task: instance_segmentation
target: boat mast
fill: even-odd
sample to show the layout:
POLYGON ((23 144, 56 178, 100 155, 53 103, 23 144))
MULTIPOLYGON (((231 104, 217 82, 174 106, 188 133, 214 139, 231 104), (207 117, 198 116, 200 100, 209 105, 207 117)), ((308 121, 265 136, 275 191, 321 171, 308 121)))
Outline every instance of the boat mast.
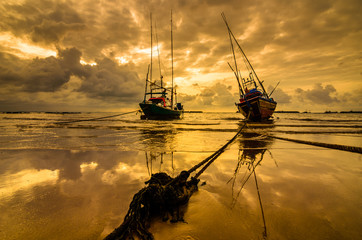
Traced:
POLYGON ((243 93, 244 96, 244 93, 242 89, 241 85, 239 81, 237 73, 232 67, 229 62, 227 62, 231 70, 233 71, 238 83, 239 89, 239 93, 240 97, 243 93))
POLYGON ((173 89, 174 79, 173 62, 173 42, 172 25, 173 25, 172 22, 172 8, 171 10, 171 60, 172 68, 171 70, 172 80, 171 97, 171 107, 173 110, 173 103, 174 93, 173 89))
POLYGON ((268 97, 269 97, 262 83, 259 79, 256 73, 251 64, 246 55, 242 49, 234 35, 231 30, 226 20, 224 13, 221 14, 225 23, 227 27, 229 32, 233 38, 237 45, 239 49, 243 55, 247 62, 258 81, 263 90, 263 91, 267 98, 268 97))
POLYGON ((147 89, 148 81, 149 73, 150 69, 150 65, 148 65, 148 69, 145 82, 146 84, 145 85, 145 89, 144 102, 146 102, 147 89))
MULTIPOLYGON (((234 61, 235 67, 235 71, 234 71, 239 87, 239 95, 244 95, 244 93, 240 83, 240 75, 237 67, 237 63, 234 49, 232 40, 230 32, 229 33, 229 37, 232 50, 234 61)), ((230 64, 229 66, 231 67, 230 64)))
POLYGON ((152 85, 151 87, 152 83, 152 57, 153 51, 152 46, 153 48, 152 35, 152 13, 150 13, 150 21, 151 37, 151 43, 150 41, 151 47, 151 55, 150 70, 150 83, 151 99, 152 97, 152 85))
POLYGON ((158 58, 159 72, 160 76, 161 88, 163 88, 163 77, 161 73, 160 55, 158 40, 157 28, 157 24, 156 23, 157 23, 155 20, 155 25, 156 39, 157 48, 158 58))

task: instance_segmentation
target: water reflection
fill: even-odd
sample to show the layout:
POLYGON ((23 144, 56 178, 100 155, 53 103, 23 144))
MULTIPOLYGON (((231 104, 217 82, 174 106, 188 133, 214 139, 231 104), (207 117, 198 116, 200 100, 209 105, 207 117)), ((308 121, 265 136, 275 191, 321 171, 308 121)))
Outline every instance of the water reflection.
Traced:
POLYGON ((141 131, 140 141, 142 142, 145 147, 146 150, 155 151, 172 151, 175 147, 175 136, 177 132, 172 126, 168 126, 168 125, 165 126, 158 124, 155 126, 153 126, 148 129, 145 129, 141 131))
POLYGON ((146 151, 145 154, 146 164, 149 177, 150 176, 154 173, 162 172, 166 172, 170 174, 170 170, 171 171, 173 176, 175 170, 174 163, 174 156, 173 152, 168 153, 164 152, 160 152, 146 151))
POLYGON ((231 183, 232 189, 232 208, 236 204, 241 192, 245 185, 250 179, 254 179, 257 194, 264 228, 263 233, 263 238, 267 240, 267 230, 263 207, 262 202, 261 194, 259 189, 256 171, 256 168, 261 165, 265 154, 268 150, 271 156, 269 149, 273 142, 273 139, 269 138, 257 133, 253 132, 243 132, 240 138, 238 138, 239 146, 238 155, 238 159, 236 167, 233 176, 229 179, 228 183, 231 183))
POLYGON ((144 146, 145 152, 145 158, 148 175, 150 176, 155 173, 160 172, 165 172, 171 175, 173 175, 175 169, 174 166, 174 153, 173 155, 175 140, 175 136, 177 132, 169 123, 161 122, 155 122, 155 126, 150 127, 149 129, 145 129, 141 131, 141 135, 140 139, 144 146))

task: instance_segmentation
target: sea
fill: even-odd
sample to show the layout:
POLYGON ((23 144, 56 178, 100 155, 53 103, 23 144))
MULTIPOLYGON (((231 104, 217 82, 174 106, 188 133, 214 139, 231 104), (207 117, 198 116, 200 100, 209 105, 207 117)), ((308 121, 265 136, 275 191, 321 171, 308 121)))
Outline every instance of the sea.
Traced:
POLYGON ((43 239, 82 240, 103 239, 122 223, 134 195, 144 187, 151 174, 164 172, 175 178, 181 171, 190 169, 222 147, 243 128, 235 140, 224 151, 200 176, 199 190, 192 195, 182 212, 184 221, 175 223, 156 218, 151 223, 149 230, 156 240, 187 240, 290 239, 302 240, 309 239, 362 239, 362 154, 307 144, 314 142, 362 148, 362 113, 275 113, 272 121, 261 123, 246 123, 238 112, 223 112, 185 113, 182 119, 169 121, 141 120, 140 114, 135 112, 117 116, 113 113, 81 113, 19 112, 0 114, 0 240, 20 239, 35 240, 43 239), (306 141, 302 143, 279 139, 274 137, 306 141))

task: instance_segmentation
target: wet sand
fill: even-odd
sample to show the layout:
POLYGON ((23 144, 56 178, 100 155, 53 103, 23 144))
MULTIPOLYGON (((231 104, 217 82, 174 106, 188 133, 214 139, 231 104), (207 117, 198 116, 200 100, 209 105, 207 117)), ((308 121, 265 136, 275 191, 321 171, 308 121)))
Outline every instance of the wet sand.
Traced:
MULTIPOLYGON (((359 239, 361 235, 362 171, 361 154, 323 148, 284 141, 266 137, 253 133, 259 129, 252 129, 238 138, 201 176, 201 182, 206 182, 191 198, 185 210, 184 218, 187 223, 169 223, 156 219, 152 224, 150 229, 156 240, 183 239, 359 239)), ((73 149, 66 147, 59 149, 42 147, 37 149, 35 145, 24 149, 7 147, 0 149, 0 239, 102 239, 122 222, 134 194, 138 192, 152 173, 163 171, 175 177, 180 171, 190 168, 211 154, 230 139, 236 133, 231 131, 174 131, 166 130, 142 131, 137 135, 128 136, 124 133, 117 137, 108 135, 107 140, 115 145, 119 144, 120 148, 82 149, 83 143, 95 141, 100 145, 103 141, 97 139, 106 136, 87 129, 80 134, 78 129, 65 128, 53 131, 68 131, 69 140, 77 142, 78 146, 73 149), (128 145, 122 144, 122 139, 127 139, 128 145)), ((40 142, 40 146, 46 146, 47 142, 40 142)))

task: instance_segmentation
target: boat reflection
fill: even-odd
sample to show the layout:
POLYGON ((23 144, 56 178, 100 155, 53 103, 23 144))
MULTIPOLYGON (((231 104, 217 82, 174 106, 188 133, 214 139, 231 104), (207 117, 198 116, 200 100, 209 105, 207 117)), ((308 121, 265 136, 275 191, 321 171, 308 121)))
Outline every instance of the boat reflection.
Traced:
POLYGON ((241 192, 245 185, 250 179, 254 179, 256 189, 258 197, 264 229, 263 232, 263 238, 267 240, 267 231, 262 201, 257 178, 256 169, 260 165, 263 160, 266 153, 269 152, 272 157, 271 152, 268 150, 271 146, 273 142, 273 139, 260 134, 255 132, 249 132, 245 131, 237 140, 239 143, 238 159, 236 167, 233 175, 227 183, 231 183, 232 189, 232 207, 234 207, 239 197, 241 192))
POLYGON ((140 140, 145 147, 146 151, 161 152, 171 152, 174 150, 175 146, 174 141, 175 143, 176 130, 171 126, 167 126, 160 128, 158 127, 154 127, 149 129, 145 129, 141 131, 141 135, 140 140))
POLYGON ((145 155, 146 163, 148 174, 150 176, 155 173, 161 172, 165 172, 169 174, 174 175, 175 168, 174 165, 174 156, 173 152, 168 153, 164 152, 145 151, 145 155))
POLYGON ((141 138, 140 140, 144 146, 145 152, 145 157, 148 174, 150 176, 155 173, 161 172, 165 172, 171 176, 174 174, 175 170, 174 163, 174 159, 175 139, 177 132, 172 126, 163 122, 159 121, 160 122, 153 122, 157 124, 150 129, 146 129, 142 130, 141 138), (161 123, 163 126, 159 127, 161 123))

